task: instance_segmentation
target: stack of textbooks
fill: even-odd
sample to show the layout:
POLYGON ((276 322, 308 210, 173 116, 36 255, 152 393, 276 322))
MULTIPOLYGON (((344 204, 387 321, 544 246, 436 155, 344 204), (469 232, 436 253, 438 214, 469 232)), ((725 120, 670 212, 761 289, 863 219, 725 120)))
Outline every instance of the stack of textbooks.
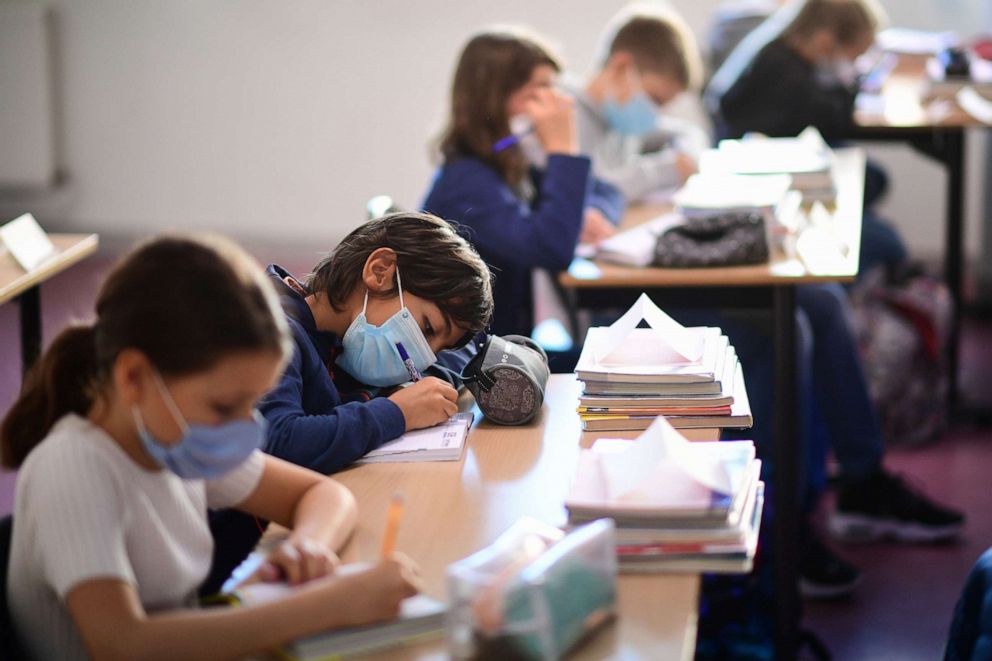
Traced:
POLYGON ((752 420, 742 371, 734 349, 718 327, 683 327, 657 307, 646 295, 642 295, 620 319, 610 326, 589 328, 575 372, 585 387, 577 408, 585 431, 645 430, 658 416, 664 416, 675 428, 746 428, 751 426, 752 420), (647 322, 648 328, 637 328, 641 321, 647 322))
POLYGON ((816 201, 831 202, 836 196, 836 188, 833 176, 833 153, 815 128, 809 127, 794 138, 776 138, 758 137, 735 140, 721 140, 717 148, 702 152, 699 161, 700 172, 705 175, 723 174, 758 175, 786 174, 791 176, 791 188, 800 192, 804 201, 811 203, 816 201))
POLYGON ((569 524, 576 526, 602 517, 615 520, 618 564, 622 572, 693 572, 746 573, 752 568, 760 525, 764 487, 759 478, 761 461, 755 458, 753 441, 689 442, 661 417, 636 440, 600 439, 591 448, 581 451, 576 478, 565 504, 569 514, 569 524))

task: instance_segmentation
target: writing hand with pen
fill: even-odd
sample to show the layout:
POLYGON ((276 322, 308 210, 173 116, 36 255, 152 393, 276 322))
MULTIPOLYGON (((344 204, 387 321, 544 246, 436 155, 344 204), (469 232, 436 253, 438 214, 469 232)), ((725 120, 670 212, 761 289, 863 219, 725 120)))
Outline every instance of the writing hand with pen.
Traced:
POLYGON ((401 343, 397 343, 397 351, 409 371, 412 383, 407 387, 398 389, 387 398, 392 401, 399 407, 404 416, 406 431, 435 426, 447 420, 457 412, 457 391, 450 383, 435 377, 422 377, 401 343))

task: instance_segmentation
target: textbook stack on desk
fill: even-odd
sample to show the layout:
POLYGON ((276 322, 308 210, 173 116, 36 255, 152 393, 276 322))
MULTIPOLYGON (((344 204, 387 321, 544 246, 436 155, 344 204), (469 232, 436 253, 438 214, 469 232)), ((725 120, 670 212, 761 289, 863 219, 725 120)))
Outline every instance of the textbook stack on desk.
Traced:
POLYGON ((615 520, 618 562, 622 572, 750 572, 756 548, 763 501, 763 483, 759 480, 760 466, 751 441, 689 442, 660 417, 636 440, 600 439, 589 449, 581 451, 575 482, 566 500, 570 526, 605 517, 615 520))
POLYGON ((739 140, 721 140, 717 148, 704 151, 699 158, 699 171, 704 174, 726 174, 751 175, 787 174, 791 176, 791 188, 802 193, 803 200, 810 203, 815 201, 828 202, 836 198, 836 188, 832 172, 833 160, 832 151, 815 128, 809 127, 794 138, 779 138, 751 137, 739 140))
POLYGON ((748 428, 752 421, 741 369, 734 350, 719 328, 684 328, 662 311, 644 294, 618 321, 608 327, 594 327, 589 329, 576 370, 577 377, 585 383, 578 409, 585 431, 645 430, 658 416, 665 416, 673 426, 681 428, 748 428), (649 324, 649 328, 636 328, 643 319, 649 324))

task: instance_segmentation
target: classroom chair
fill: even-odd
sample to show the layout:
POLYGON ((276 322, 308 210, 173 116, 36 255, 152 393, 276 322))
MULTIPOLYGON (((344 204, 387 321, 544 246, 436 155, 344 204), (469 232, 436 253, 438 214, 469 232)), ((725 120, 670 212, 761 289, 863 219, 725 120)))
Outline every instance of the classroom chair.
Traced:
POLYGON ((7 582, 13 522, 12 516, 7 515, 0 520, 0 659, 19 659, 24 657, 17 641, 7 602, 7 582))
POLYGON ((989 548, 978 560, 967 578, 960 598, 955 608, 944 657, 945 661, 975 661, 992 659, 992 548, 989 548))

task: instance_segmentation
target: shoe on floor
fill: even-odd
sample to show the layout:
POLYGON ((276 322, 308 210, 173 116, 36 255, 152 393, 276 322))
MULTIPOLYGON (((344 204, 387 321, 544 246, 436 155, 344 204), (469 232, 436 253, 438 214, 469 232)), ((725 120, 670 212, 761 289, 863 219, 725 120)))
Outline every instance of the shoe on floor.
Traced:
POLYGON ((964 524, 964 514, 937 504, 920 491, 913 488, 901 478, 880 469, 863 481, 842 483, 838 491, 836 511, 829 518, 829 529, 834 536, 845 541, 872 541, 886 539, 911 543, 928 543, 952 539, 960 533, 964 524))
POLYGON ((861 571, 833 552, 819 536, 813 533, 807 533, 800 549, 799 568, 799 590, 802 597, 808 599, 837 599, 849 596, 861 581, 861 571))

